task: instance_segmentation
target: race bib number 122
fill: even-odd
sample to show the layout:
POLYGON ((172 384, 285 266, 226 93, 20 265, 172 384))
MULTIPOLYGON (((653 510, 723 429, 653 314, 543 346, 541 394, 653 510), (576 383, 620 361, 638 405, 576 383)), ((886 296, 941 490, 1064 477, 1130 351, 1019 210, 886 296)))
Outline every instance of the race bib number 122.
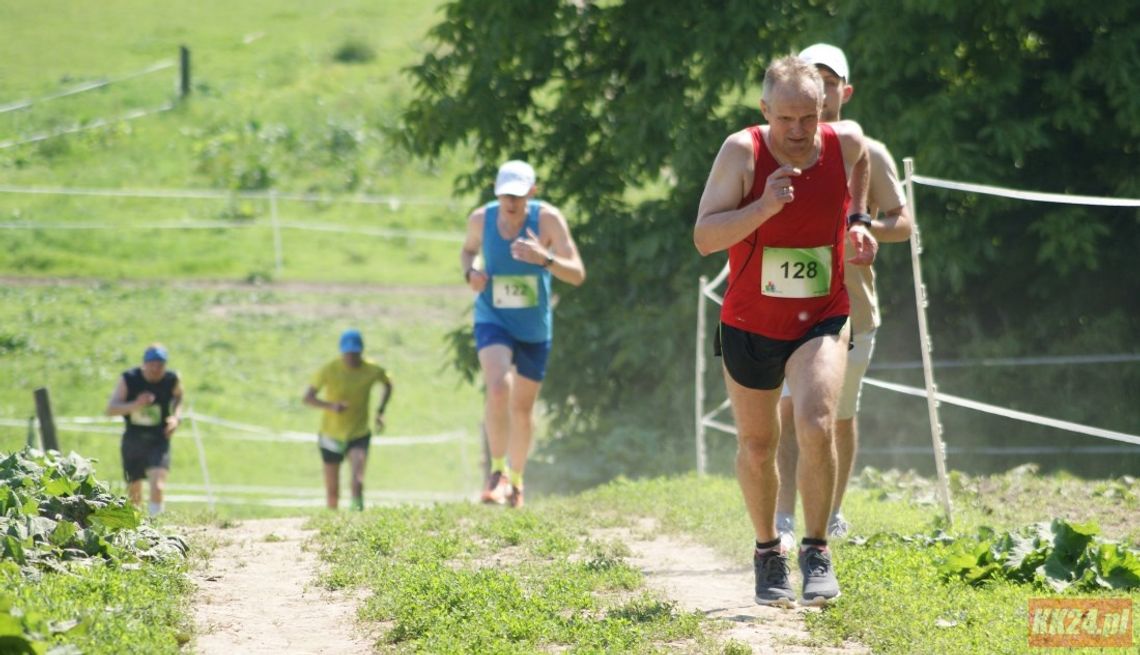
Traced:
POLYGON ((529 308, 538 306, 538 275, 494 275, 492 279, 492 292, 493 306, 497 308, 529 308))

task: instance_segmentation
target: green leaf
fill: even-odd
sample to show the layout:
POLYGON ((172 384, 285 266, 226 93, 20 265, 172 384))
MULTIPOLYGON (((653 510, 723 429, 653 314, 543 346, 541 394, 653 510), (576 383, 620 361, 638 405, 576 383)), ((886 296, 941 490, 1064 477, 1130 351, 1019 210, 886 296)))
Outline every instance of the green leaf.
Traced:
POLYGON ((67 478, 58 477, 54 477, 44 482, 43 489, 45 493, 52 496, 58 496, 69 495, 73 493, 78 485, 73 481, 67 478))
POLYGON ((141 524, 141 516, 137 509, 130 505, 124 505, 120 507, 107 506, 99 509, 90 516, 92 524, 105 529, 135 529, 141 524))
POLYGON ((1102 581, 1111 588, 1127 590, 1140 588, 1140 559, 1130 552, 1119 548, 1113 544, 1103 544, 1096 555, 1096 568, 1102 581))
POLYGON ((4 549, 4 554, 19 564, 26 564, 26 559, 23 547, 19 539, 10 535, 5 535, 3 539, 4 549))
POLYGON ((49 538, 52 544, 60 547, 64 547, 68 545, 79 531, 74 523, 67 521, 61 521, 56 525, 49 538))

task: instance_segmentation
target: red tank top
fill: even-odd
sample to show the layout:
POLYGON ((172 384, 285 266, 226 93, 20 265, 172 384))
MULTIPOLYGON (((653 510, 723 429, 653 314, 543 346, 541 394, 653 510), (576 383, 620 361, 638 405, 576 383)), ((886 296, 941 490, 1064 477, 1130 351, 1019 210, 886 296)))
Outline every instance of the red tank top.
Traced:
MULTIPOLYGON (((821 146, 818 160, 799 176, 791 178, 796 198, 746 238, 729 248, 729 283, 720 316, 723 322, 739 329, 774 339, 791 340, 800 338, 811 328, 825 319, 849 314, 849 301, 844 282, 844 247, 846 239, 846 214, 850 199, 844 162, 839 139, 832 126, 820 123, 821 146), (764 289, 773 289, 772 280, 762 279, 764 248, 815 248, 820 246, 831 246, 830 284, 824 295, 812 297, 779 297, 763 293, 764 289)), ((749 129, 753 143, 755 174, 751 190, 738 207, 752 203, 763 194, 767 178, 780 166, 768 149, 759 126, 754 126, 749 129)), ((775 251, 770 251, 773 259, 768 273, 796 276, 796 267, 779 264, 775 251)))

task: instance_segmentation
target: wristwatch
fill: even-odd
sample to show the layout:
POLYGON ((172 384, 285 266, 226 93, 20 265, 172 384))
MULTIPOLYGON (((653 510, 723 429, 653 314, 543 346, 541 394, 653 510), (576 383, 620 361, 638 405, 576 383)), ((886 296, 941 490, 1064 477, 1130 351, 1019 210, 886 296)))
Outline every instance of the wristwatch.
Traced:
POLYGON ((849 228, 857 223, 861 223, 869 229, 872 227, 872 220, 870 215, 866 213, 855 213, 850 215, 849 215, 847 220, 849 228))
POLYGON ((542 264, 543 268, 549 268, 554 262, 554 258, 552 254, 547 254, 544 263, 542 264))

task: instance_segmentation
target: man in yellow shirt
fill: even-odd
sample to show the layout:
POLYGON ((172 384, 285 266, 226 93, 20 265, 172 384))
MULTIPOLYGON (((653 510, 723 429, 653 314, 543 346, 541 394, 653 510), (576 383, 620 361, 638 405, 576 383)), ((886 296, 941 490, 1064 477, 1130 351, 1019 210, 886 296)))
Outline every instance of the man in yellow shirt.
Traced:
POLYGON ((385 408, 391 396, 393 385, 384 368, 362 356, 364 345, 359 330, 349 329, 342 333, 339 344, 341 356, 325 364, 313 377, 303 399, 304 404, 323 410, 319 439, 319 448, 323 462, 327 505, 328 509, 337 509, 339 498, 339 468, 347 453, 352 471, 352 509, 363 510, 363 481, 371 434, 369 429, 368 414, 372 386, 377 383, 383 385, 384 391, 375 416, 376 432, 382 431, 385 408), (317 396, 323 391, 323 399, 317 396))

